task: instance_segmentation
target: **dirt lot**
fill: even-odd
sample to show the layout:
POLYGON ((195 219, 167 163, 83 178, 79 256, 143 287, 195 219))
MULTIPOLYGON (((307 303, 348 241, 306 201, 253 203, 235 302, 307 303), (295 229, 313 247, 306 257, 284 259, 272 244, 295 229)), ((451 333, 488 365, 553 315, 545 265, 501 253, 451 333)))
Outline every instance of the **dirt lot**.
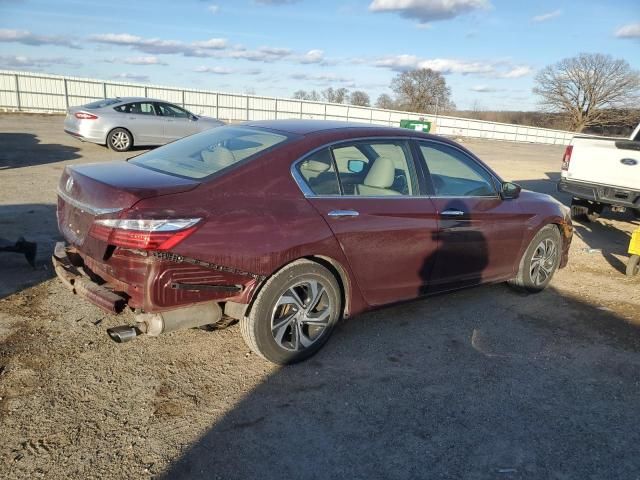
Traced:
MULTIPOLYGON (((0 478, 366 478, 567 479, 638 478, 640 434, 640 278, 628 279, 622 274, 630 232, 639 225, 623 214, 577 227, 569 267, 558 273, 547 292, 525 297, 500 284, 404 304, 357 317, 342 324, 322 352, 305 364, 280 369, 257 358, 243 344, 237 326, 217 331, 189 330, 119 345, 109 341, 104 328, 124 322, 72 297, 53 277, 47 260, 57 236, 55 221, 55 187, 64 164, 124 158, 98 146, 79 143, 62 133, 61 117, 0 115, 0 222, 3 238, 14 239, 21 234, 40 243, 37 270, 31 270, 17 254, 0 256, 0 478)), ((535 190, 554 194, 562 147, 464 141, 502 175, 535 190)))

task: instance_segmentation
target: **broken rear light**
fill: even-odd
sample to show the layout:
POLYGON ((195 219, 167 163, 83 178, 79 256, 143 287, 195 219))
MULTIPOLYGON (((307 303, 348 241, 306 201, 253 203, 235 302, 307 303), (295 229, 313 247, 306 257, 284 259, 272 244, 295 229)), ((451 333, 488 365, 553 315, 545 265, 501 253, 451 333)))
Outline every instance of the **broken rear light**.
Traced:
POLYGON ((564 171, 568 171, 570 163, 573 147, 574 146, 571 145, 567 146, 563 157, 562 162, 561 170, 564 171))
POLYGON ((121 247, 148 250, 169 250, 179 243, 195 231, 200 218, 190 218, 186 219, 102 219, 94 221, 90 231, 90 235, 107 243, 121 247))
POLYGON ((75 117, 79 119, 92 120, 98 119, 98 116, 94 115, 90 113, 84 112, 76 112, 74 115, 75 117))

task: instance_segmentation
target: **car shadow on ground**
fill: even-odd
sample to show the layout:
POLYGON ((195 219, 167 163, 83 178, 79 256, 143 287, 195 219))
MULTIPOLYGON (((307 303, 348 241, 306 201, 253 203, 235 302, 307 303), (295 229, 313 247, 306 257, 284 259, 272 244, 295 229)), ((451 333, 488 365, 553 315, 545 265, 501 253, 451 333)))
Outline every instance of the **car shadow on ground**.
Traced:
POLYGON ((56 206, 52 204, 21 204, 0 206, 0 240, 3 245, 13 244, 21 237, 37 244, 37 254, 34 268, 28 264, 23 254, 10 252, 0 252, 0 299, 11 294, 35 285, 54 276, 50 263, 51 255, 56 242, 61 240, 61 236, 58 231, 56 217, 56 206))
POLYGON ((54 163, 72 160, 80 158, 79 148, 71 146, 58 144, 43 144, 37 135, 28 133, 0 133, 0 145, 2 145, 2 149, 0 149, 0 170, 7 169, 28 167, 38 165, 54 163))
POLYGON ((405 304, 362 315, 343 324, 329 343, 316 357, 304 363, 279 369, 245 397, 196 441, 159 477, 166 479, 223 478, 227 479, 314 478, 410 479, 415 478, 625 478, 640 467, 638 455, 640 411, 634 407, 640 379, 640 330, 614 314, 560 294, 553 289, 527 297, 498 284, 405 304))

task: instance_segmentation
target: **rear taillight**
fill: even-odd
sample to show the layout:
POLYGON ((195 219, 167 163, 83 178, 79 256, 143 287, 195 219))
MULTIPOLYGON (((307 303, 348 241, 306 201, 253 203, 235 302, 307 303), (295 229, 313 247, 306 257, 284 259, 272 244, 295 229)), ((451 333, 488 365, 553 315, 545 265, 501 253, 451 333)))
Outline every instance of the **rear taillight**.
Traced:
POLYGON ((90 235, 112 245, 127 248, 149 250, 169 250, 193 233, 197 227, 197 223, 202 219, 196 218, 188 219, 155 219, 151 220, 135 219, 103 219, 94 221, 90 231, 90 235))
POLYGON ((76 112, 74 115, 77 119, 92 120, 98 119, 98 116, 85 112, 76 112))
POLYGON ((562 162, 561 170, 564 171, 568 171, 570 163, 573 147, 574 146, 571 145, 567 146, 563 157, 562 162))

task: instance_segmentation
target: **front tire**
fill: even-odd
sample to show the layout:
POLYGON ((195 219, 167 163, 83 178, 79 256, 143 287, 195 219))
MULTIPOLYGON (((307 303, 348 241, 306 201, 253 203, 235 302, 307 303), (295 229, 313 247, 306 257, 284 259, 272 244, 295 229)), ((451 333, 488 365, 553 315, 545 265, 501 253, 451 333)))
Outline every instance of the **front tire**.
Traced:
POLYGON ((517 275, 515 278, 508 282, 512 287, 532 293, 536 293, 545 289, 551 280, 560 263, 562 246, 562 242, 559 229, 554 225, 547 225, 536 234, 521 259, 517 275))
POLYGON ((342 313, 342 301, 340 288, 334 275, 323 266, 308 260, 299 260, 286 266, 268 279, 258 294, 248 314, 240 320, 241 331, 244 339, 249 348, 264 359, 277 364, 290 364, 302 361, 317 353, 329 338, 342 313))
POLYGON ((130 150, 133 146, 133 138, 130 132, 123 128, 115 128, 108 134, 107 139, 107 143, 110 148, 115 151, 120 152, 125 152, 130 150))

